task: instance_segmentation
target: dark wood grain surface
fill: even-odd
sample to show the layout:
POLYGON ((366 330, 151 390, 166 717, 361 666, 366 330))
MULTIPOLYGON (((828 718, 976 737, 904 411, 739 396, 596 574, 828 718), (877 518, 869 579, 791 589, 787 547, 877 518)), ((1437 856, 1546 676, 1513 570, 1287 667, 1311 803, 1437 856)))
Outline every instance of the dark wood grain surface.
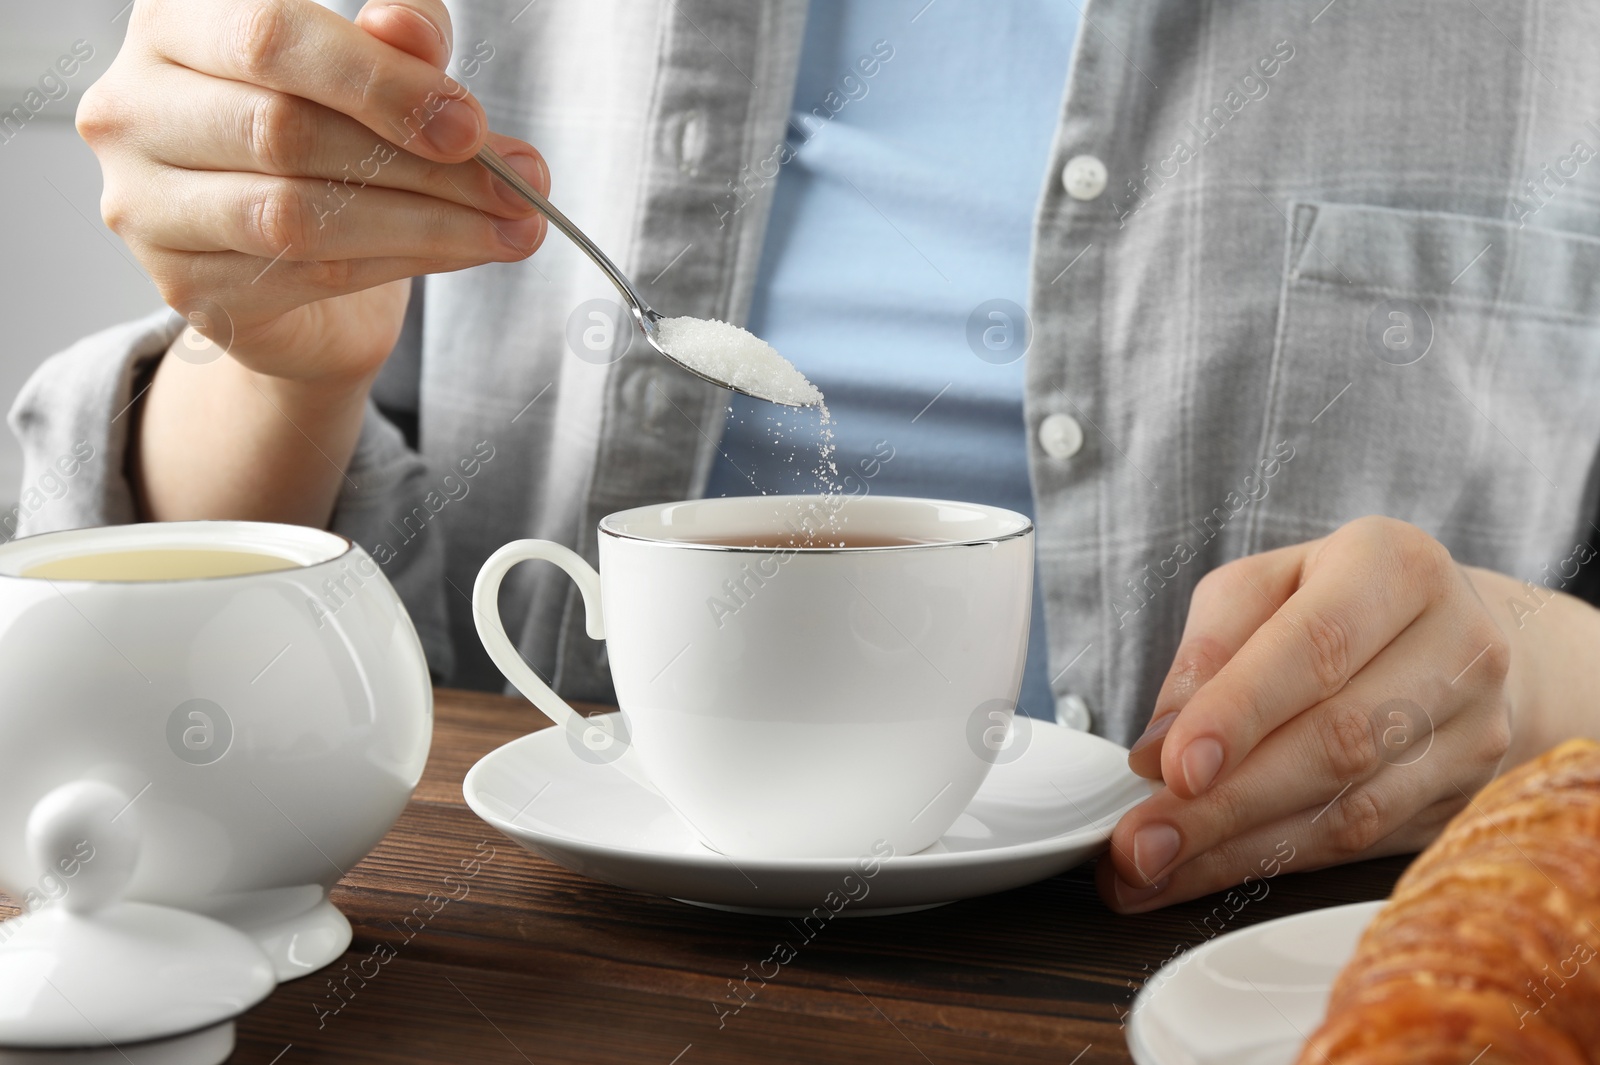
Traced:
POLYGON ((333 898, 355 924, 355 941, 343 964, 285 986, 240 1022, 236 1065, 308 1065, 312 1063, 644 1063, 650 1065, 733 1063, 1040 1063, 1088 1065, 1130 1061, 1120 1021, 1141 981, 1176 952, 1225 931, 1303 910, 1386 896, 1407 860, 1391 859, 1274 878, 1248 902, 1217 896, 1138 917, 1117 917, 1095 895, 1090 864, 1030 887, 912 914, 831 922, 769 981, 734 1016, 731 984, 766 959, 789 930, 785 920, 710 911, 588 880, 526 852, 481 822, 464 806, 460 784, 471 764, 494 748, 547 722, 524 701, 441 689, 432 754, 421 786, 393 832, 340 885, 333 898))

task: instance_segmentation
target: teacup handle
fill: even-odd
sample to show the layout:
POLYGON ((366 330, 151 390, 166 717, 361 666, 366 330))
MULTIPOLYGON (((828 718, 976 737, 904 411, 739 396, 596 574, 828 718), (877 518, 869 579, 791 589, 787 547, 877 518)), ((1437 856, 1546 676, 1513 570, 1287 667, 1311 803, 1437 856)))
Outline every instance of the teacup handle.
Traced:
POLYGON ((584 602, 587 635, 598 641, 605 638, 600 592, 601 576, 580 555, 557 543, 534 538, 507 543, 488 558, 476 579, 472 598, 475 624, 479 637, 494 663, 521 693, 558 725, 565 727, 581 726, 582 716, 555 692, 528 666, 506 633, 498 609, 498 591, 505 576, 512 567, 523 561, 540 560, 552 562, 562 568, 578 585, 584 602))

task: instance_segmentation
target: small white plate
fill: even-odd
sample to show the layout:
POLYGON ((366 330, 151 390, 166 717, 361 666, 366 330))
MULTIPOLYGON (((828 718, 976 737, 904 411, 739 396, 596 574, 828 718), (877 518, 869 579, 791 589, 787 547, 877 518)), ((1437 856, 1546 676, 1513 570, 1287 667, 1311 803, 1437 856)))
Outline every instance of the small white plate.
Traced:
POLYGON ((1321 1025, 1334 979, 1353 954, 1359 938, 1386 900, 1378 900, 1296 914, 1225 934, 1175 958, 1146 981, 1126 1019, 1128 1047, 1137 1065, 1292 1065, 1308 1037, 1321 1025))
POLYGON ((994 767, 967 809, 937 843, 921 852, 886 859, 869 879, 860 877, 855 859, 733 859, 710 850, 663 799, 612 764, 592 764, 574 753, 562 728, 547 728, 514 741, 484 756, 467 775, 462 788, 469 807, 488 823, 533 852, 584 875, 616 885, 710 907, 787 916, 808 913, 830 896, 852 896, 838 915, 882 914, 924 908, 1022 886, 1054 875, 1076 865, 1102 848, 1120 816, 1151 794, 1151 785, 1127 769, 1126 750, 1104 739, 1035 719, 1023 753, 994 767))

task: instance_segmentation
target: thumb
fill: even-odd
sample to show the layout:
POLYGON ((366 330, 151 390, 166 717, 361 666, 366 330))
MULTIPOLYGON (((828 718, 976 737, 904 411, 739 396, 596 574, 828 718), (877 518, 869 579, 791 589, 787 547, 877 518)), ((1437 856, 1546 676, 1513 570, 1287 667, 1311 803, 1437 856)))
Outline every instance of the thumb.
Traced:
POLYGON ((448 65, 452 52, 453 32, 450 16, 442 0, 369 0, 355 18, 356 24, 373 36, 387 44, 442 69, 448 65))

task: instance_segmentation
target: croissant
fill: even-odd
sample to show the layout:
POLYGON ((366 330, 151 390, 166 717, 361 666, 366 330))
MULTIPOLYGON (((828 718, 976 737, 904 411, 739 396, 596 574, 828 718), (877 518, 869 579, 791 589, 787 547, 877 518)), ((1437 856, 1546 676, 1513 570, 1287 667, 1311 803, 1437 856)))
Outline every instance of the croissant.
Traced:
POLYGON ((1333 986, 1325 1021, 1302 1050, 1297 1065, 1600 1065, 1600 753, 1600 743, 1574 739, 1496 779, 1470 802, 1406 871, 1333 986))

